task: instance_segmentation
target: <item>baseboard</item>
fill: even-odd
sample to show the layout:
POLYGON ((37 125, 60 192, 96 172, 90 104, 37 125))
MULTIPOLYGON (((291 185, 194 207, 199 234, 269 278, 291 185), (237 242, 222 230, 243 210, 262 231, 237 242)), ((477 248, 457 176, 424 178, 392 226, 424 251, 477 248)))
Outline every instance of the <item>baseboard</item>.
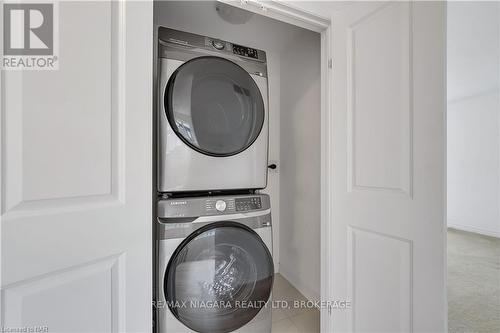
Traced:
POLYGON ((472 226, 456 223, 459 221, 452 220, 448 220, 448 225, 447 223, 448 228, 474 233, 487 236, 493 237, 500 238, 500 232, 497 232, 474 227, 472 226))
POLYGON ((280 274, 287 280, 303 295, 310 301, 319 302, 321 298, 319 293, 312 288, 308 286, 295 274, 287 270, 281 265, 279 267, 280 274))

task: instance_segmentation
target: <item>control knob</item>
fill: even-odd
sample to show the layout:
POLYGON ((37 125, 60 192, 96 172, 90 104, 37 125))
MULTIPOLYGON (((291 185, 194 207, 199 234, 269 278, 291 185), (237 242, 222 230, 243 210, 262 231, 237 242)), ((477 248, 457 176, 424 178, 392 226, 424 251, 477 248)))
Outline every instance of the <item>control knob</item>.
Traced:
POLYGON ((225 211, 226 207, 226 202, 223 200, 217 200, 215 204, 215 207, 217 211, 221 212, 225 211))
POLYGON ((217 40, 213 40, 212 43, 213 47, 218 50, 220 50, 224 49, 224 46, 225 48, 224 42, 217 40))

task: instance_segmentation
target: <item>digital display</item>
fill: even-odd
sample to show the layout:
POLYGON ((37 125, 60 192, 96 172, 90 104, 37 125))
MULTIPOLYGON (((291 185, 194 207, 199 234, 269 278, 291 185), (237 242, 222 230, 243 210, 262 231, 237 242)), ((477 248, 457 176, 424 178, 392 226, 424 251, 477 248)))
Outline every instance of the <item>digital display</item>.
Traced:
POLYGON ((258 59, 258 51, 255 49, 250 48, 238 45, 233 44, 233 53, 238 55, 247 57, 255 59, 258 59))
POLYGON ((239 198, 235 199, 236 211, 244 211, 260 209, 262 208, 261 198, 259 197, 250 197, 246 198, 239 198))

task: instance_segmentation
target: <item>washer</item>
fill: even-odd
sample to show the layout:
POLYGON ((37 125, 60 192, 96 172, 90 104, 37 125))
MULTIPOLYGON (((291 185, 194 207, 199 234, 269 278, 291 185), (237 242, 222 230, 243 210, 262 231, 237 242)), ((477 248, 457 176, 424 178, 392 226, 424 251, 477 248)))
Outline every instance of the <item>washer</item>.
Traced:
POLYGON ((272 229, 269 196, 263 194, 249 195, 171 199, 160 200, 157 205, 158 214, 155 295, 156 333, 177 332, 188 332, 216 333, 235 332, 245 333, 250 332, 260 333, 271 332, 271 294, 274 276, 274 268, 272 256, 272 229))
POLYGON ((259 189, 265 188, 267 183, 268 129, 268 91, 266 55, 263 51, 212 38, 160 27, 158 32, 159 40, 158 48, 159 54, 158 147, 158 191, 170 193, 181 192, 206 192, 220 190, 259 189))

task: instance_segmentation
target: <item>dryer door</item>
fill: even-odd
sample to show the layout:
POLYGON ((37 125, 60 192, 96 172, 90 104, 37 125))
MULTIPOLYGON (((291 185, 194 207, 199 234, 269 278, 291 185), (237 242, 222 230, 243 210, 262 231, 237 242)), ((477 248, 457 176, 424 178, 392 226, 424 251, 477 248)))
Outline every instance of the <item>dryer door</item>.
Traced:
POLYGON ((265 114, 263 99, 259 89, 255 82, 248 72, 236 64, 226 59, 218 57, 200 57, 191 60, 180 66, 171 76, 164 95, 164 100, 167 119, 175 132, 187 145, 201 153, 212 156, 222 157, 234 155, 245 150, 256 140, 263 126, 265 114))
POLYGON ((173 315, 186 326, 197 332, 231 332, 249 323, 266 304, 270 296, 272 288, 274 271, 271 254, 262 240, 253 230, 239 223, 225 221, 210 224, 199 229, 184 240, 171 257, 164 276, 165 299, 173 315))

